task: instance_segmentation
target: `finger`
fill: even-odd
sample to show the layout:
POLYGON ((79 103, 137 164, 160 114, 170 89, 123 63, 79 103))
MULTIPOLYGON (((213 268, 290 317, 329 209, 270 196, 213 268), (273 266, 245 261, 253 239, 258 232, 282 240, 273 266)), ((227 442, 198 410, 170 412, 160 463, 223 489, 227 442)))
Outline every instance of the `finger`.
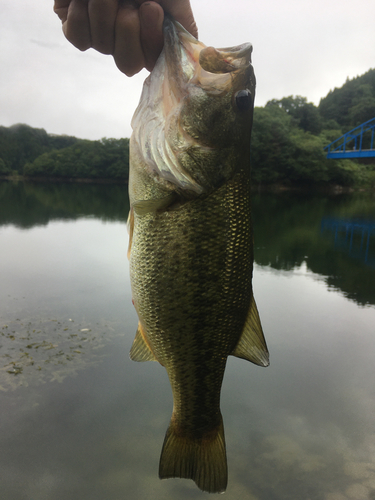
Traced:
POLYGON ((140 31, 141 45, 143 50, 145 61, 145 67, 150 71, 152 71, 163 47, 163 27, 164 13, 162 8, 157 3, 150 1, 142 4, 139 9, 140 19, 140 31))
POLYGON ((91 46, 98 51, 104 54, 113 54, 115 41, 114 33, 118 4, 118 0, 90 0, 88 6, 88 12, 90 25, 91 39, 91 46))
MULTIPOLYGON (((158 3, 159 3, 162 8, 168 13, 196 38, 198 38, 198 30, 196 25, 191 7, 189 0, 153 0, 158 3)), ((140 3, 143 3, 148 0, 136 0, 140 3)))
POLYGON ((190 33, 196 38, 198 39, 198 31, 191 8, 189 0, 174 1, 176 0, 162 0, 161 4, 166 11, 186 29, 190 33))
POLYGON ((63 23, 66 21, 68 12, 68 8, 70 3, 70 0, 55 0, 53 9, 63 23))
POLYGON ((132 76, 140 71, 146 65, 140 40, 140 22, 138 9, 130 5, 126 5, 119 10, 116 18, 115 31, 115 44, 113 56, 118 69, 128 76, 132 76))
POLYGON ((91 47, 91 38, 89 21, 88 10, 88 0, 72 0, 68 7, 67 19, 63 24, 63 32, 67 39, 77 48, 82 51, 86 50, 91 47))

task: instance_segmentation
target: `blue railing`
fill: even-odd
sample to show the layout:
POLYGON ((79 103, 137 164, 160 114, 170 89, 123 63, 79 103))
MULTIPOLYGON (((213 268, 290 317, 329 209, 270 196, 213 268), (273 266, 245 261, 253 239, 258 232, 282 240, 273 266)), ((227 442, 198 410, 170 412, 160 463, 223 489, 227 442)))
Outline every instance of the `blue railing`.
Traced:
POLYGON ((353 129, 337 139, 324 148, 327 152, 327 158, 350 158, 371 157, 375 157, 374 140, 375 118, 373 118, 353 129), (362 147, 364 143, 364 133, 366 135, 365 145, 366 143, 366 150, 362 147))

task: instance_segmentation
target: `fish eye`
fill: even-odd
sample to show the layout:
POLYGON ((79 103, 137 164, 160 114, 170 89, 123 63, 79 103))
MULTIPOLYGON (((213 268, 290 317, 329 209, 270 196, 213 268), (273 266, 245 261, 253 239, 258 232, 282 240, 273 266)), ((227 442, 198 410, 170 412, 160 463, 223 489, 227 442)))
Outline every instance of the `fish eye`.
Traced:
POLYGON ((252 106, 252 96, 249 90, 245 89, 246 90, 241 90, 236 93, 235 95, 235 99, 236 105, 239 111, 248 111, 252 106))

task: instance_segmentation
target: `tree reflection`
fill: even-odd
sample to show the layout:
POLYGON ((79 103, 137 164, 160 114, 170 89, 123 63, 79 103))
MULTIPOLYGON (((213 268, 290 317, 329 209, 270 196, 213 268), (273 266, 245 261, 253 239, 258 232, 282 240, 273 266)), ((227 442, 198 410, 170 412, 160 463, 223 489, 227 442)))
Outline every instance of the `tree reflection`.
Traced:
MULTIPOLYGON (((345 237, 335 239, 331 233, 321 230, 322 220, 362 220, 369 224, 375 224, 375 196, 367 193, 332 195, 304 192, 285 192, 277 193, 253 193, 252 199, 255 248, 255 262, 259 265, 287 271, 299 267, 305 262, 309 270, 324 277, 327 285, 340 290, 349 298, 362 305, 375 304, 375 289, 373 285, 375 280, 374 255, 374 239, 373 232, 369 240, 366 259, 355 258, 357 254, 353 252, 353 244, 361 246, 356 235, 352 242, 352 251, 343 252, 345 237)), ((126 184, 33 183, 24 183, 0 182, 0 225, 11 224, 23 228, 30 228, 36 225, 46 225, 50 221, 60 219, 77 219, 81 217, 94 217, 99 219, 126 222, 129 206, 126 184)))
POLYGON ((97 184, 63 183, 0 182, 0 225, 11 224, 23 228, 30 228, 37 225, 46 225, 52 220, 76 219, 82 217, 94 217, 103 220, 126 221, 129 208, 129 204, 126 184, 97 184))
MULTIPOLYGON (((321 222, 328 217, 354 220, 365 219, 368 223, 375 224, 375 197, 369 194, 359 194, 331 196, 299 192, 274 194, 270 193, 257 194, 253 195, 253 212, 255 247, 255 260, 257 264, 280 270, 291 270, 305 262, 309 270, 324 277, 327 285, 340 290, 349 298, 362 305, 375 304, 375 290, 373 285, 375 277, 375 269, 368 266, 372 260, 356 260, 349 252, 345 253, 335 243, 334 239, 321 233, 321 222)), ((369 242, 369 252, 373 243, 369 242)))

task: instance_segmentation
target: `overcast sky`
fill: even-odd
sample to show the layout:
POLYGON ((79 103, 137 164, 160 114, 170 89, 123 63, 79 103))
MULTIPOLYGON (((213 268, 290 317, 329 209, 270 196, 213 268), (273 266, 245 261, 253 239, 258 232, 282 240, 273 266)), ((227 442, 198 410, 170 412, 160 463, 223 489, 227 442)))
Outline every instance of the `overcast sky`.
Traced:
MULTIPOLYGON (((0 21, 0 125, 9 126, 16 123, 26 123, 34 127, 43 128, 50 133, 74 135, 81 138, 96 139, 104 137, 129 137, 131 133, 130 121, 139 99, 143 81, 149 72, 144 71, 130 79, 118 71, 111 56, 104 56, 91 49, 83 53, 74 48, 63 36, 60 21, 53 12, 53 0, 1 0, 0 21)), ((263 106, 270 99, 292 95, 303 95, 316 104, 332 89, 341 86, 346 80, 362 74, 375 66, 375 0, 257 0, 191 0, 198 26, 201 42, 221 48, 247 42, 253 43, 253 63, 257 80, 256 106, 263 106)))

